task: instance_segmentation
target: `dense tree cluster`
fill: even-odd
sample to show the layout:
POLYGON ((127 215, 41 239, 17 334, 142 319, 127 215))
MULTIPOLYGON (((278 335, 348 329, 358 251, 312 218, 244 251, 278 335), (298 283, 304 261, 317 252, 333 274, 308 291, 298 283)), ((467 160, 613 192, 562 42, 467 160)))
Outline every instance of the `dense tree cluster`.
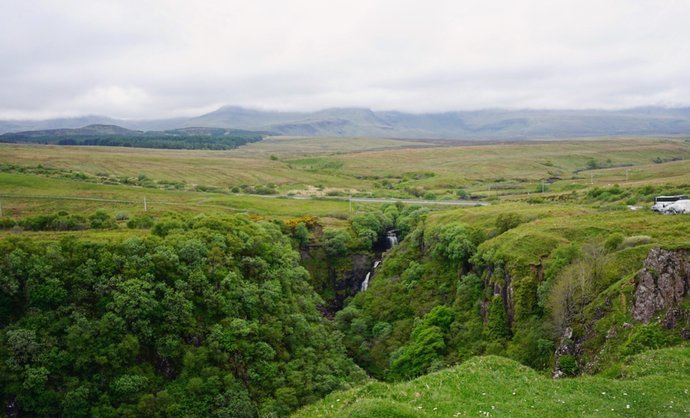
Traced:
POLYGON ((263 140, 263 135, 249 133, 218 136, 202 135, 182 135, 178 136, 161 134, 121 135, 81 135, 68 138, 50 135, 41 136, 33 135, 24 135, 19 133, 0 136, 0 142, 46 144, 77 146, 111 146, 168 149, 197 149, 220 150, 233 149, 246 144, 263 140))
POLYGON ((40 242, 13 237, 0 242, 0 395, 3 407, 25 416, 109 417, 122 416, 207 416, 226 417, 281 416, 363 375, 346 356, 338 336, 316 308, 322 302, 309 285, 307 273, 299 264, 291 243, 275 224, 237 217, 227 218, 172 219, 154 224, 153 235, 106 243, 68 236, 56 241, 40 242))

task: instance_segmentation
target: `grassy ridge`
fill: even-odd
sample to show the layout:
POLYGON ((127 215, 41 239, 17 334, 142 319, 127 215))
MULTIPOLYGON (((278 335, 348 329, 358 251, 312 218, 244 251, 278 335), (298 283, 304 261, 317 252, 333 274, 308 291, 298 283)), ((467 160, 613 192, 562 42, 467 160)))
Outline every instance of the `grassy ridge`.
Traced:
POLYGON ((451 417, 474 416, 533 417, 557 416, 562 417, 641 417, 662 416, 666 417, 687 416, 690 412, 690 347, 679 347, 648 352, 631 358, 625 367, 625 378, 611 379, 599 377, 582 377, 570 379, 553 380, 511 360, 494 356, 476 357, 458 366, 418 378, 409 382, 393 384, 374 382, 352 390, 331 394, 321 401, 296 413, 293 417, 451 417))

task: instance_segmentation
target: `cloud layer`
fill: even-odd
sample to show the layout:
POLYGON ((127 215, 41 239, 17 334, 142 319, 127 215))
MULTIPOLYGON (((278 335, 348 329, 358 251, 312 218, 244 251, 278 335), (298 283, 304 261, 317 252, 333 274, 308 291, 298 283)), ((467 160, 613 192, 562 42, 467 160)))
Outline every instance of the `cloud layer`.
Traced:
POLYGON ((311 110, 327 107, 358 106, 419 112, 499 107, 514 108, 617 108, 650 105, 682 106, 690 104, 690 2, 682 0, 559 0, 485 1, 331 0, 327 1, 207 0, 200 2, 177 0, 61 0, 1 1, 4 17, 0 37, 0 118, 38 118, 92 114, 129 118, 166 117, 197 114, 227 104, 279 110, 311 110))

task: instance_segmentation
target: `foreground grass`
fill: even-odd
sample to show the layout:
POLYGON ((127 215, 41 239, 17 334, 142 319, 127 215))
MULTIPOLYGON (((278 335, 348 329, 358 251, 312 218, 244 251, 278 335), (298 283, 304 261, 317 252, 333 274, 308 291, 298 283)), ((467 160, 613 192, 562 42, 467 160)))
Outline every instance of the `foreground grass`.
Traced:
POLYGON ((424 376, 408 382, 393 384, 373 382, 345 392, 336 392, 296 413, 294 417, 451 417, 474 416, 537 417, 608 417, 612 416, 635 417, 662 416, 666 417, 687 416, 690 412, 690 347, 677 347, 644 353, 630 359, 624 370, 624 379, 614 379, 590 376, 568 379, 554 380, 506 358, 491 356, 473 358, 461 365, 424 376))

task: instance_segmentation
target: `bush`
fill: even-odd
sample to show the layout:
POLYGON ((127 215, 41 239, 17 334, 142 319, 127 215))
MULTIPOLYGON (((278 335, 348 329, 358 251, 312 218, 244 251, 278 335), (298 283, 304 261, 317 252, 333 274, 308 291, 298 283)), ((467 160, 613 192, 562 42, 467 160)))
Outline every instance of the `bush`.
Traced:
POLYGON ((13 219, 9 218, 0 218, 0 229, 10 229, 14 227, 17 223, 13 219))
POLYGON ((435 200, 437 199, 437 195, 434 193, 430 191, 424 193, 423 198, 426 200, 435 200))
POLYGON ((90 227, 96 229, 108 229, 113 228, 117 226, 114 221, 108 213, 103 210, 99 210, 89 217, 90 227))
POLYGON ((430 244, 432 255, 442 260, 446 260, 462 265, 466 264, 476 251, 477 246, 481 240, 477 231, 465 225, 460 224, 456 224, 451 226, 446 227, 439 231, 435 231, 432 235, 430 244))
POLYGON ((610 235, 606 240, 604 244, 604 248, 608 251, 611 252, 616 250, 620 247, 624 240, 624 238, 623 234, 617 232, 610 235))
POLYGON ((339 230, 325 230, 324 235, 323 246, 325 251, 328 256, 332 257, 345 256, 348 252, 348 244, 351 240, 351 236, 347 231, 339 230))
POLYGON ((499 234, 516 227, 520 225, 523 221, 522 217, 518 214, 514 213, 502 213, 498 215, 496 221, 496 225, 499 234))
POLYGON ((309 233, 308 229, 304 223, 300 222, 295 226, 294 230, 293 235, 297 241, 300 247, 304 247, 308 243, 309 237, 309 233))
POLYGON ((670 346, 677 343, 678 338, 663 330, 660 325, 656 323, 645 325, 641 325, 635 328, 626 341, 621 347, 621 352, 625 355, 633 355, 651 349, 656 349, 670 346))
POLYGON ((131 229, 145 229, 150 228, 154 225, 154 220, 151 216, 147 215, 140 216, 136 216, 131 219, 127 222, 127 227, 131 229))
POLYGON ((575 357, 571 355, 563 355, 559 357, 559 368, 565 375, 569 376, 573 376, 577 374, 579 368, 577 361, 575 357))
POLYGON ((166 219, 156 223, 153 227, 152 232, 156 235, 163 237, 167 235, 171 232, 177 230, 182 230, 186 229, 186 225, 182 221, 175 219, 166 219))
POLYGON ((409 266, 403 273, 401 277, 403 284, 408 288, 413 286, 422 279, 425 272, 425 266, 415 261, 411 261, 409 266))
POLYGON ((352 228, 360 242, 360 246, 368 250, 376 241, 379 235, 383 233, 385 227, 390 225, 384 225, 382 221, 374 213, 365 213, 367 214, 357 215, 352 218, 352 228))
POLYGON ((66 212, 62 211, 58 213, 50 215, 39 215, 25 218, 16 223, 18 225, 27 230, 38 231, 57 231, 82 230, 89 227, 89 223, 84 217, 77 215, 70 215, 66 212))

